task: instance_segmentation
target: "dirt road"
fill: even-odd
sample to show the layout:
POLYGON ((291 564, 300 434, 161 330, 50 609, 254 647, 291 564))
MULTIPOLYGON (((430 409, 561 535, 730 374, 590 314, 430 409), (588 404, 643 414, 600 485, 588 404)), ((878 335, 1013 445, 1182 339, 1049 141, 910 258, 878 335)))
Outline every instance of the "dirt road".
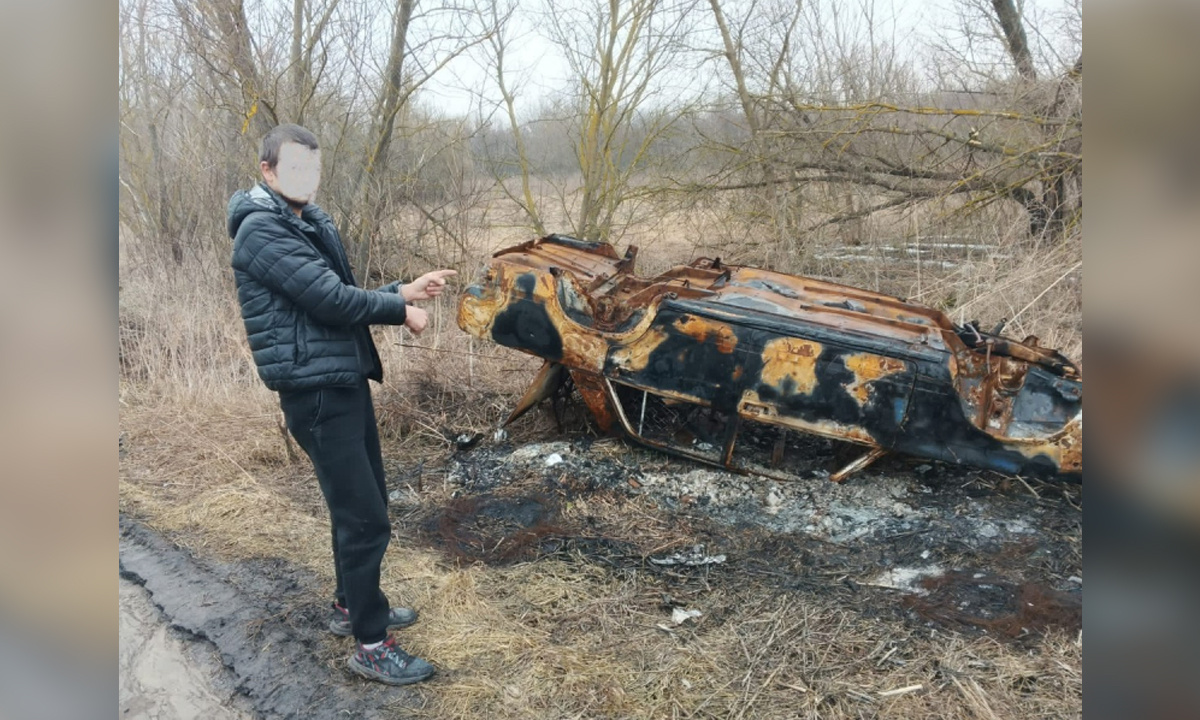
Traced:
POLYGON ((148 592, 143 587, 122 578, 119 582, 119 717, 130 720, 185 720, 193 718, 216 720, 246 720, 251 717, 234 693, 232 679, 211 644, 188 637, 182 632, 172 629, 164 615, 153 603, 148 592))
POLYGON ((401 714, 421 701, 415 690, 389 687, 357 679, 345 669, 344 659, 349 646, 332 640, 325 629, 326 609, 307 600, 316 595, 311 577, 282 561, 222 563, 194 557, 137 522, 120 517, 120 571, 122 579, 120 717, 172 718, 309 718, 351 716, 367 720, 401 714))

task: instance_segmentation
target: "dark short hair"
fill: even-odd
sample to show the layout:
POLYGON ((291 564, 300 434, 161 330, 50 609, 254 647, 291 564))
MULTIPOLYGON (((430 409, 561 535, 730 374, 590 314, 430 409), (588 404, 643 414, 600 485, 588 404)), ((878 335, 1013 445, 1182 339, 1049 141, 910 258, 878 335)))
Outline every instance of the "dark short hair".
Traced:
POLYGON ((290 142, 300 144, 312 150, 319 150, 317 137, 309 130, 299 125, 293 124, 282 124, 273 128, 263 137, 260 152, 260 162, 267 162, 269 168, 274 168, 278 162, 280 149, 283 144, 290 142))

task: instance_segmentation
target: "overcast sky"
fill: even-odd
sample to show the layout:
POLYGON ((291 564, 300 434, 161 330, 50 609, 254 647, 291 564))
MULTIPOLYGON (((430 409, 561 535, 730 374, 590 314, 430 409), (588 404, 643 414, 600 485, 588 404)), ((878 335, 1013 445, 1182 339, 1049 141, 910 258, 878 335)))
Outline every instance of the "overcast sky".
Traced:
MULTIPOLYGON (((877 38, 896 47, 902 55, 908 56, 920 74, 928 64, 934 44, 951 44, 970 55, 980 66, 994 65, 1002 74, 1009 62, 982 12, 990 10, 991 0, 815 0, 809 7, 823 6, 820 14, 824 22, 836 5, 844 27, 864 27, 864 10, 872 9, 877 38), (963 7, 973 2, 978 9, 978 20, 965 26, 959 17, 963 7), (972 39, 964 31, 978 34, 972 39)), ((532 116, 540 103, 553 97, 569 85, 570 69, 558 44, 554 42, 542 15, 547 4, 538 0, 521 0, 508 33, 508 82, 517 88, 519 113, 532 116)), ((455 60, 424 88, 422 102, 451 117, 473 114, 482 92, 494 103, 499 97, 480 49, 455 60)), ((1054 58, 1053 48, 1071 50, 1075 45, 1064 36, 1081 7, 1078 0, 1017 0, 1026 17, 1030 43, 1038 57, 1051 65, 1070 65, 1075 57, 1054 58)), ((717 82, 712 64, 699 74, 695 67, 679 67, 676 76, 664 82, 676 84, 667 91, 676 95, 696 92, 707 83, 717 82)), ((709 3, 699 0, 693 11, 697 29, 694 46, 718 48, 721 42, 712 23, 709 3)), ((731 23, 745 3, 728 1, 722 4, 731 23)), ((554 0, 553 5, 558 11, 588 0, 554 0)), ((690 62, 698 63, 698 53, 690 62)))

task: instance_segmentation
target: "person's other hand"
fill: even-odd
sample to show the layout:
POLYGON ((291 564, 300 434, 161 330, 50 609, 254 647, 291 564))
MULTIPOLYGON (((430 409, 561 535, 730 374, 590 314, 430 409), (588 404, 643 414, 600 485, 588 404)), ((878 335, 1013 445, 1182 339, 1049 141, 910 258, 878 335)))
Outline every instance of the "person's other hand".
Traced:
POLYGON ((406 309, 406 315, 405 326, 414 334, 418 335, 428 326, 428 316, 425 310, 415 306, 408 306, 406 309))
POLYGON ((401 286, 401 292, 406 302, 430 299, 438 296, 443 292, 448 278, 457 275, 457 271, 450 269, 434 270, 423 275, 412 282, 401 286))

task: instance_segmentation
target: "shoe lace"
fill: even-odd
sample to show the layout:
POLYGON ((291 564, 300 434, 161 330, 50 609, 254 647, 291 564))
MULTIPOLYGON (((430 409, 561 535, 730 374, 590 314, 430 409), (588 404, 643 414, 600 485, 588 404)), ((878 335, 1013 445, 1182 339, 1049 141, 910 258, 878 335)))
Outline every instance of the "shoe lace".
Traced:
POLYGON ((407 663, 411 656, 402 649, 398 644, 394 636, 389 636, 379 648, 381 655, 385 657, 390 654, 395 656, 402 666, 407 663))

